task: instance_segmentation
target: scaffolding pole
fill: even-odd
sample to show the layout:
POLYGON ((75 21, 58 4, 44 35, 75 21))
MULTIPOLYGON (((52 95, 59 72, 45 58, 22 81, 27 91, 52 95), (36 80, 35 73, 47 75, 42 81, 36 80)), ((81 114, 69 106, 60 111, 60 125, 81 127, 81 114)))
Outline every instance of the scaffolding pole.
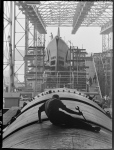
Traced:
POLYGON ((12 47, 12 19, 13 21, 12 17, 13 19, 12 15, 13 11, 12 12, 13 7, 13 3, 14 2, 10 1, 10 35, 8 36, 9 48, 9 60, 10 68, 9 66, 10 78, 9 91, 9 92, 13 92, 14 90, 14 71, 13 68, 14 70, 13 61, 12 47))
MULTIPOLYGON (((29 27, 29 22, 27 16, 27 14, 25 14, 25 55, 27 55, 28 51, 28 27, 29 29, 28 25, 29 27)), ((25 69, 24 67, 25 71, 24 79, 25 81, 25 88, 27 88, 27 82, 26 75, 28 66, 27 65, 27 60, 25 60, 25 67, 24 65, 25 69)))

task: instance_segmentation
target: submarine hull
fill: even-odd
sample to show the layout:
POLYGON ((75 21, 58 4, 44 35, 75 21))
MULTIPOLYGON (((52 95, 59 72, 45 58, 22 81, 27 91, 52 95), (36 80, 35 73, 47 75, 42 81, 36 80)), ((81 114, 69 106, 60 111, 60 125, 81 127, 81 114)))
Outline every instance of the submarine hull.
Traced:
MULTIPOLYGON (((46 91, 38 95, 34 100, 30 102, 21 110, 21 114, 18 117, 11 125, 7 127, 6 131, 3 134, 3 148, 23 148, 29 149, 33 148, 38 149, 47 148, 51 149, 56 148, 96 148, 112 148, 112 120, 107 116, 105 111, 96 103, 86 98, 82 92, 81 95, 78 91, 71 89, 59 88, 57 89, 53 89, 51 93, 48 92, 50 91, 46 91), (59 95, 62 102, 69 108, 75 111, 75 107, 79 106, 79 107, 82 112, 88 123, 92 124, 94 126, 100 126, 101 128, 100 132, 98 133, 93 132, 82 129, 71 128, 65 127, 59 127, 52 124, 48 119, 44 111, 42 114, 42 117, 43 121, 40 125, 38 122, 38 110, 39 108, 46 100, 51 98, 53 94, 57 94, 59 95)), ((83 116, 73 115, 72 116, 79 119, 84 120, 83 116)))

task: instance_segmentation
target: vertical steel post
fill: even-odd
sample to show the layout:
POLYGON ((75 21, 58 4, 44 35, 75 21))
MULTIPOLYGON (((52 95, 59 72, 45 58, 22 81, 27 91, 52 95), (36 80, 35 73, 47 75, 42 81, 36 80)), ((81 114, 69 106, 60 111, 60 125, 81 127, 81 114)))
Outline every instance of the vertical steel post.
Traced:
POLYGON ((112 52, 113 46, 113 42, 112 42, 113 36, 113 32, 110 33, 112 33, 111 36, 111 45, 112 43, 111 47, 111 90, 109 91, 111 91, 110 95, 111 101, 110 107, 112 107, 112 89, 113 83, 112 85, 113 82, 112 77, 113 73, 112 75, 113 62, 112 60, 113 56, 113 50, 112 52))
POLYGON ((56 62, 57 60, 56 64, 57 63, 56 71, 58 71, 58 45, 59 37, 56 38, 57 48, 57 55, 56 62))
MULTIPOLYGON (((72 54, 71 49, 71 42, 70 45, 70 71, 71 73, 71 65, 72 61, 71 54, 72 56, 71 52, 72 54)), ((68 74, 70 75, 70 73, 68 74)), ((69 76, 69 77, 70 77, 71 76, 69 76)), ((71 78, 70 79, 71 81, 71 78)))
POLYGON ((72 88, 72 70, 74 70, 74 51, 76 50, 72 49, 71 48, 72 52, 72 58, 73 62, 72 63, 72 67, 70 67, 70 88, 72 88))
POLYGON ((59 88, 58 83, 58 70, 57 73, 57 88, 59 88))
MULTIPOLYGON (((35 23, 34 26, 34 33, 33 42, 34 40, 33 44, 34 50, 34 55, 35 53, 35 23)), ((34 80, 34 95, 35 97, 35 92, 36 88, 35 85, 36 85, 34 80)), ((34 65, 36 62, 37 61, 34 61, 34 65)), ((35 72, 35 67, 34 70, 35 72)))
POLYGON ((112 68, 113 62, 112 64, 112 59, 113 55, 112 57, 113 54, 111 50, 110 54, 111 52, 111 59, 110 64, 111 68, 110 73, 110 94, 109 95, 111 100, 110 107, 112 107, 112 82, 113 84, 112 75, 113 75, 112 72, 112 68))
MULTIPOLYGON (((13 57, 12 62, 13 67, 12 65, 13 71, 13 86, 14 84, 14 79, 15 73, 14 75, 15 69, 15 47, 16 49, 15 40, 15 33, 16 35, 15 31, 15 27, 16 15, 16 8, 15 1, 13 1, 13 15, 12 22, 13 20, 12 24, 13 36, 12 51, 13 49, 13 56, 12 59, 13 57)), ((13 90, 14 90, 14 89, 13 88, 13 90)))
POLYGON ((78 46, 77 48, 77 86, 78 84, 78 46))
POLYGON ((38 83, 37 76, 37 70, 38 72, 37 63, 38 63, 37 60, 37 32, 36 27, 37 27, 35 22, 34 28, 35 26, 35 31, 34 29, 35 35, 35 56, 36 54, 35 59, 36 68, 34 69, 36 69, 35 78, 36 79, 35 82, 35 94, 36 96, 37 88, 37 81, 38 83))
MULTIPOLYGON (((45 45, 45 33, 44 35, 44 40, 43 38, 44 41, 42 41, 43 51, 43 67, 42 71, 44 74, 44 58, 45 52, 44 54, 45 45)), ((43 87, 43 92, 45 88, 44 83, 43 81, 43 85, 42 83, 43 87)), ((44 81, 44 79, 42 80, 44 81)))
POLYGON ((73 65, 74 61, 74 57, 73 53, 74 55, 71 45, 71 41, 70 43, 70 52, 72 59, 71 57, 70 66, 70 89, 71 87, 71 71, 74 66, 73 65))
MULTIPOLYGON (((28 27, 29 23, 28 20, 26 13, 25 15, 25 55, 27 55, 28 51, 28 27)), ((27 78, 26 73, 27 75, 27 71, 28 65, 27 67, 28 63, 27 65, 27 60, 25 60, 25 65, 24 69, 25 73, 24 71, 25 75, 24 76, 25 84, 25 88, 27 88, 27 78)))
POLYGON ((8 36, 9 46, 9 56, 10 66, 9 70, 10 74, 10 81, 9 88, 9 92, 13 92, 13 85, 14 87, 13 83, 14 85, 13 78, 13 73, 14 75, 13 70, 12 57, 12 1, 10 1, 10 36, 8 36))
POLYGON ((43 50, 43 73, 44 71, 44 64, 45 52, 44 53, 45 47, 45 35, 44 33, 44 37, 43 50))
MULTIPOLYGON (((110 89, 109 84, 110 77, 109 72, 109 60, 110 54, 109 49, 110 51, 109 42, 109 33, 108 36, 108 45, 107 58, 107 84, 110 89)), ((108 91, 108 95, 109 97, 109 93, 108 91)))
POLYGON ((56 69, 56 71, 57 75, 56 73, 57 79, 57 89, 58 87, 58 58, 59 60, 58 55, 58 45, 59 37, 56 38, 57 48, 57 55, 56 62, 57 60, 56 65, 57 63, 56 69))
POLYGON ((103 52, 103 34, 102 36, 102 54, 103 52))
POLYGON ((72 87, 74 90, 74 69, 72 72, 72 87))

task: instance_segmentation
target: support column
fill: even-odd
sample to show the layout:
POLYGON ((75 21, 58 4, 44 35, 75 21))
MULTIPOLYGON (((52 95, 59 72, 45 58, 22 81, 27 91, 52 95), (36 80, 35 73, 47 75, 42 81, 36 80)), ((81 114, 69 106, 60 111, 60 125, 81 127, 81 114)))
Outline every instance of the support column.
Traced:
POLYGON ((13 68, 12 57, 12 3, 14 2, 10 1, 10 35, 8 36, 9 46, 9 65, 10 63, 9 67, 10 77, 9 92, 13 92, 14 82, 13 76, 14 76, 13 68))
POLYGON ((13 88, 15 87, 15 83, 14 79, 15 75, 15 47, 16 49, 15 40, 15 33, 16 35, 15 29, 16 15, 16 9, 15 0, 13 3, 13 15, 12 22, 13 20, 12 24, 13 36, 12 51, 13 49, 13 58, 12 62, 13 68, 13 83, 14 87, 13 88))
POLYGON ((112 80, 112 75, 114 75, 112 74, 112 65, 113 65, 112 58, 113 58, 113 53, 112 52, 110 52, 111 53, 111 61, 110 62, 111 69, 110 69, 110 93, 109 92, 110 100, 111 100, 110 102, 110 107, 112 107, 112 87, 114 83, 113 83, 113 80, 112 80), (113 83, 113 84, 112 84, 113 83))
POLYGON ((71 70, 73 69, 71 69, 73 65, 72 66, 73 62, 72 59, 73 61, 73 50, 71 48, 71 41, 70 43, 70 71, 69 75, 70 79, 70 84, 71 82, 71 70))
MULTIPOLYGON (((29 54, 28 53, 28 27, 29 29, 28 25, 29 27, 29 23, 26 13, 25 15, 25 55, 29 54)), ((26 77, 28 65, 27 67, 27 60, 25 60, 25 72, 23 73, 25 73, 24 77, 25 83, 25 88, 27 88, 27 78, 26 77)))
MULTIPOLYGON (((43 64, 42 69, 41 71, 44 72, 44 57, 45 53, 44 52, 44 48, 42 50, 43 55, 42 60, 43 58, 42 66, 43 64)), ((42 47, 46 47, 45 46, 45 35, 42 35, 42 47)), ((42 80, 44 81, 44 79, 42 80)), ((44 84, 44 82, 42 83, 44 84)), ((43 87, 43 89, 44 89, 44 88, 43 87)))
POLYGON ((38 45, 38 37, 37 24, 35 24, 35 56, 36 54, 35 60, 36 66, 36 70, 35 79, 36 77, 35 86, 35 95, 37 94, 38 86, 39 88, 38 83, 39 85, 38 80, 38 74, 37 76, 38 68, 38 53, 37 49, 38 45))
POLYGON ((43 46, 45 47, 45 33, 44 36, 44 42, 43 46))
POLYGON ((35 72, 35 76, 34 89, 34 95, 35 97, 37 86, 37 53, 36 46, 37 46, 36 42, 37 44, 36 39, 36 35, 37 37, 36 32, 36 24, 34 24, 34 45, 35 49, 34 52, 36 56, 35 59, 35 66, 36 64, 35 70, 36 74, 35 72))
POLYGON ((103 34, 102 37, 102 52, 106 51, 106 35, 103 34))
POLYGON ((76 52, 77 56, 77 87, 78 85, 78 62, 79 64, 78 59, 79 55, 78 57, 79 51, 77 46, 77 54, 76 52))

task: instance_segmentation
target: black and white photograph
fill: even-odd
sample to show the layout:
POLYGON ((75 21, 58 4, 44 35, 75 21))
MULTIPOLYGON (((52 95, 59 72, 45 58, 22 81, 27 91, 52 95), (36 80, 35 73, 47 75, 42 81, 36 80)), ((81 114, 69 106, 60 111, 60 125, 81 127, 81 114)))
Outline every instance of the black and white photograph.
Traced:
POLYGON ((2 148, 19 149, 100 149, 113 149, 112 135, 113 89, 113 23, 113 1, 3 1, 3 105, 0 111, 0 128, 2 140, 2 148))

